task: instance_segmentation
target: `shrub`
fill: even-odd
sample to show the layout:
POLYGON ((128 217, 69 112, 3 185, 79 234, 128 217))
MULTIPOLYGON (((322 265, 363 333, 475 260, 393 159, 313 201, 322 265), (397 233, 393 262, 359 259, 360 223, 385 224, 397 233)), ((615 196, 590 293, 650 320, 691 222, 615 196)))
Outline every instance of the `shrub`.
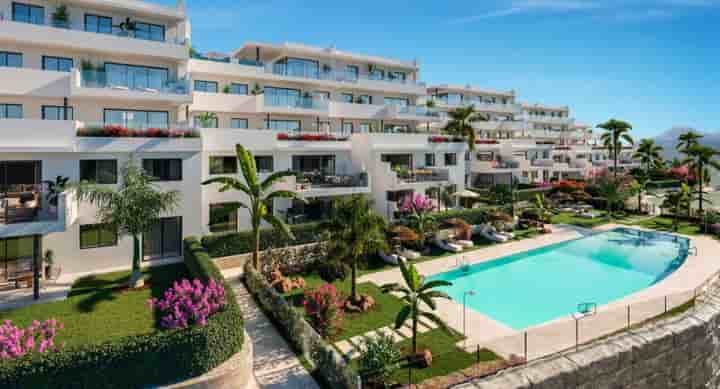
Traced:
POLYGON ((62 323, 58 323, 54 318, 41 322, 34 320, 31 325, 25 329, 14 326, 10 320, 6 320, 0 327, 0 359, 7 359, 18 358, 30 353, 43 353, 49 351, 57 351, 54 339, 58 330, 63 328, 62 323))
POLYGON ((332 283, 338 280, 344 281, 349 273, 350 273, 350 269, 348 265, 340 261, 334 260, 323 262, 318 265, 317 270, 321 279, 328 283, 332 283))
POLYGON ((366 377, 371 382, 380 384, 399 367, 399 361, 402 355, 394 343, 393 337, 386 334, 382 334, 376 337, 365 337, 358 362, 360 373, 366 377))
POLYGON ((452 210, 436 213, 435 218, 438 224, 442 224, 453 218, 458 218, 463 220, 469 224, 474 225, 486 223, 488 221, 489 207, 484 209, 474 209, 452 210))
MULTIPOLYGON (((220 235, 210 235, 202 238, 202 244, 207 250, 209 255, 214 258, 219 257, 250 253, 254 249, 252 246, 252 231, 242 231, 237 233, 224 234, 220 235)), ((295 240, 289 240, 283 236, 281 232, 276 229, 269 228, 260 230, 260 249, 263 250, 270 248, 282 247, 290 244, 297 245, 311 243, 319 241, 322 231, 318 223, 307 223, 305 224, 291 225, 290 228, 295 237, 295 240)))
POLYGON ((206 286, 198 279, 194 279, 191 283, 187 278, 179 282, 175 281, 172 287, 165 292, 162 299, 149 299, 150 307, 160 310, 163 314, 160 323, 162 327, 168 329, 185 328, 193 324, 205 327, 209 317, 226 307, 225 289, 212 278, 206 286))
POLYGON ((335 287, 331 284, 327 283, 315 290, 305 292, 304 305, 306 314, 312 326, 317 330, 319 334, 325 337, 332 336, 340 327, 342 323, 343 313, 343 300, 335 287))

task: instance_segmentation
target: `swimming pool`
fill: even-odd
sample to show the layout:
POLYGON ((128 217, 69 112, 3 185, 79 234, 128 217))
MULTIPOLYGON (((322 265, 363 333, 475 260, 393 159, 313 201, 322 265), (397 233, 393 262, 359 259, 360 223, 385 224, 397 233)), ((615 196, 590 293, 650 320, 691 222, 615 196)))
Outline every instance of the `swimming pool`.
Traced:
POLYGON ((684 263, 689 247, 688 239, 667 234, 642 231, 626 228, 615 229, 470 266, 466 266, 427 278, 431 280, 440 279, 450 281, 453 285, 444 289, 454 301, 461 304, 465 292, 473 290, 475 294, 466 296, 466 306, 516 330, 542 323, 577 312, 579 303, 595 303, 600 306, 651 286, 669 275, 684 263))

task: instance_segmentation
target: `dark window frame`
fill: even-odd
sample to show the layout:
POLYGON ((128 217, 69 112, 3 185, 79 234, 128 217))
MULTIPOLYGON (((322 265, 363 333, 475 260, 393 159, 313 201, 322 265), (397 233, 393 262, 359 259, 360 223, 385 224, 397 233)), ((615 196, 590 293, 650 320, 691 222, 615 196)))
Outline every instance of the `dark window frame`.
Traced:
MULTIPOLYGON (((17 22, 33 24, 38 25, 45 25, 45 7, 33 4, 29 4, 20 2, 12 2, 12 20, 17 22), (42 10, 43 16, 42 23, 34 23, 30 21, 19 20, 16 16, 17 6, 27 7, 29 9, 38 9, 42 10)), ((32 17, 29 14, 28 17, 32 17)))
POLYGON ((209 165, 209 174, 214 175, 236 174, 238 171, 238 166, 237 157, 233 156, 210 156, 208 161, 209 165), (218 163, 213 163, 213 160, 218 160, 222 158, 222 162, 218 163), (220 170, 213 169, 219 166, 220 170), (232 160, 232 163, 229 161, 232 160))
POLYGON ((249 84, 245 83, 234 83, 234 82, 229 85, 230 94, 239 95, 248 95, 249 93, 249 84), (233 88, 237 88, 238 87, 244 88, 244 93, 236 93, 235 89, 233 88))
POLYGON ((248 118, 231 118, 231 123, 230 127, 236 129, 248 129, 249 127, 249 122, 248 118), (244 127, 238 127, 234 126, 234 123, 237 121, 244 121, 245 125, 244 127))
POLYGON ((274 172, 274 156, 272 155, 255 155, 254 157, 256 165, 257 171, 259 173, 270 173, 274 172), (269 158, 270 164, 269 162, 270 168, 268 169, 261 169, 261 164, 259 159, 265 160, 266 162, 269 158))
MULTIPOLYGON (((103 108, 103 123, 106 125, 110 124, 111 125, 115 123, 108 123, 108 111, 123 112, 142 112, 148 114, 146 122, 149 128, 150 120, 150 113, 161 114, 166 114, 166 120, 165 127, 156 127, 159 128, 168 129, 170 126, 170 115, 169 111, 161 111, 143 110, 135 109, 113 108, 103 108)), ((124 123, 119 125, 126 127, 128 123, 126 119, 124 123)))
POLYGON ((224 202, 220 203, 215 203, 209 204, 209 219, 208 228, 211 233, 224 233, 237 232, 239 227, 238 218, 238 209, 228 212, 224 215, 220 216, 216 215, 214 217, 213 212, 217 210, 221 210, 229 205, 234 204, 234 202, 224 202), (221 228, 222 225, 227 225, 227 228, 221 228), (222 220, 212 220, 214 219, 224 219, 222 220))
POLYGON ((41 110, 41 116, 42 120, 74 120, 74 110, 72 106, 66 106, 68 107, 63 106, 51 105, 42 105, 41 110), (57 109, 60 114, 57 119, 48 119, 46 109, 57 109), (62 110, 67 110, 67 119, 65 119, 65 114, 62 110))
POLYGON ((118 168, 116 159, 84 159, 79 161, 80 181, 87 181, 103 185, 113 185, 118 183, 118 168), (112 164, 113 170, 107 174, 111 174, 112 180, 102 180, 98 178, 104 178, 105 174, 102 174, 98 162, 107 163, 112 164), (83 172, 90 170, 93 171, 94 178, 84 177, 83 172), (85 164, 93 164, 90 166, 82 167, 85 164))
POLYGON ((444 162, 445 166, 457 166, 458 164, 458 158, 457 153, 444 153, 444 162))
POLYGON ((216 81, 198 80, 194 80, 193 85, 193 90, 196 91, 208 93, 219 93, 219 83, 216 81), (198 88, 198 85, 204 85, 205 87, 210 86, 214 86, 214 90, 208 91, 207 88, 198 88))
POLYGON ((117 229, 102 223, 98 223, 94 224, 90 224, 80 225, 79 230, 79 242, 81 250, 109 247, 115 247, 118 243, 118 234, 117 229), (93 245, 91 244, 83 243, 83 233, 92 232, 94 231, 97 235, 95 239, 97 243, 93 245), (111 241, 107 241, 103 240, 101 235, 102 231, 112 233, 114 239, 111 241))
POLYGON ((24 109, 23 104, 5 103, 0 103, 0 111, 2 111, 0 115, 0 119, 23 119, 24 117, 24 109), (10 107, 19 107, 20 109, 20 117, 8 117, 8 108, 10 107))
POLYGON ((134 38, 139 39, 147 40, 151 41, 164 42, 166 41, 166 26, 158 24, 151 23, 140 21, 135 21, 135 27, 134 38), (160 39, 155 39, 151 38, 152 34, 152 28, 160 28, 162 32, 160 39), (138 31, 143 31, 140 29, 144 26, 147 26, 147 32, 149 37, 138 37, 138 31))
POLYGON ((89 13, 85 13, 83 21, 84 23, 84 31, 89 32, 101 34, 108 34, 113 35, 113 19, 112 17, 96 14, 89 13), (88 28, 89 24, 88 23, 88 17, 92 17, 96 18, 98 22, 96 24, 98 28, 94 30, 88 28), (100 27, 102 26, 100 22, 102 20, 108 20, 109 18, 110 23, 109 27, 111 28, 106 32, 101 30, 100 27))
POLYGON ((5 57, 5 65, 0 65, 0 67, 5 67, 22 68, 24 63, 24 58, 23 53, 19 52, 4 51, 0 51, 0 56, 4 55, 5 57), (9 63, 8 58, 11 56, 15 56, 19 57, 20 61, 19 66, 13 66, 9 65, 9 63))
POLYGON ((43 55, 42 58, 42 69, 45 70, 63 72, 71 72, 74 67, 74 58, 43 55), (56 69, 49 69, 47 66, 46 60, 52 60, 57 60, 58 68, 56 69), (61 70, 59 64, 60 66, 61 61, 70 61, 70 66, 68 70, 61 70))
POLYGON ((436 154, 434 153, 425 153, 425 166, 428 167, 435 167, 436 165, 436 154))
POLYGON ((183 160, 179 158, 144 158, 142 161, 143 168, 149 176, 151 176, 153 181, 158 182, 166 182, 183 181, 183 160), (170 172, 174 171, 171 166, 172 163, 177 163, 179 168, 177 169, 178 175, 174 175, 170 172))

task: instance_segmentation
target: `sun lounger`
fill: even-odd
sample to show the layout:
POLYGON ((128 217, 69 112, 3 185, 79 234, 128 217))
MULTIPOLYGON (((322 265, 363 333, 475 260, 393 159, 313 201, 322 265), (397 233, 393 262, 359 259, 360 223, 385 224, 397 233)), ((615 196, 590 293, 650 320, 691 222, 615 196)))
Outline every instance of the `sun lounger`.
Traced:
POLYGON ((409 260, 415 260, 420 258, 421 254, 418 252, 413 250, 407 249, 403 249, 400 253, 401 256, 404 257, 409 260))
POLYGON ((478 233, 484 238, 491 241, 496 242, 505 242, 510 239, 506 236, 499 234, 495 228, 489 225, 485 225, 480 229, 478 233))
POLYGON ((447 240, 435 239, 433 242, 436 246, 444 250, 449 252, 458 253, 463 251, 463 248, 459 245, 451 243, 447 240))
POLYGON ((392 265, 399 265, 400 262, 406 262, 406 260, 404 257, 396 255, 397 254, 389 254, 389 255, 382 251, 379 251, 378 254, 381 258, 385 262, 392 265))
POLYGON ((454 243, 463 247, 464 248, 474 247, 474 242, 469 240, 457 240, 452 243, 454 243))

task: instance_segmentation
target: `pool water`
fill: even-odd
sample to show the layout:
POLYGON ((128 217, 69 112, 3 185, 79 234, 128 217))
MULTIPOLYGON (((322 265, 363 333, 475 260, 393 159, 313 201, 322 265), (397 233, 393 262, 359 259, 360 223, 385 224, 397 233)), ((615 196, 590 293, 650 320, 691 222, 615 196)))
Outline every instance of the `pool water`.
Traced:
POLYGON ((651 286, 669 275, 681 265, 687 256, 689 241, 685 238, 659 233, 642 231, 625 228, 612 230, 469 266, 433 276, 429 280, 440 279, 450 281, 453 285, 442 289, 461 305, 465 292, 473 290, 476 294, 466 296, 467 308, 474 310, 514 329, 518 330, 576 313, 580 303, 595 303, 600 306, 651 286))

